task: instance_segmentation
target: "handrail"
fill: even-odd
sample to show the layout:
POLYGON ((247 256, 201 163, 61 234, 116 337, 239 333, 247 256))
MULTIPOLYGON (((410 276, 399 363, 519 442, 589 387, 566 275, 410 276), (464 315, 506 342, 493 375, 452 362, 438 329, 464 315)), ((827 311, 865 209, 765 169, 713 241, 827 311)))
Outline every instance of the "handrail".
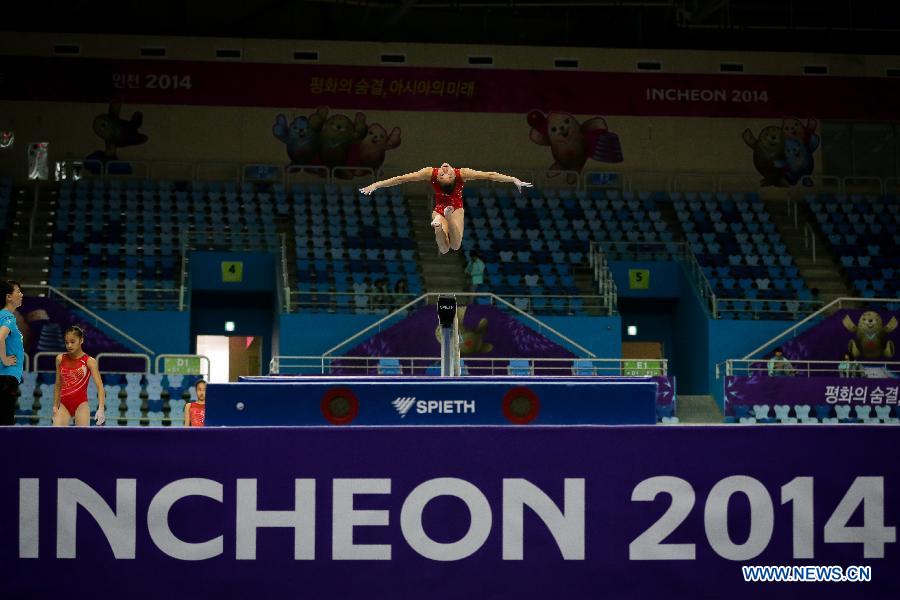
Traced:
POLYGON ((284 184, 287 188, 291 182, 290 178, 293 173, 297 173, 299 175, 307 174, 324 173, 323 182, 326 183, 331 183, 331 173, 328 167, 324 165, 292 165, 285 166, 285 179, 284 184))
MULTIPOLYGON (((406 298, 417 298, 413 293, 385 292, 370 291, 364 292, 357 292, 349 289, 345 291, 327 291, 329 292, 306 290, 298 290, 297 294, 309 295, 319 297, 351 296, 380 297, 388 297, 389 299, 406 298)), ((550 299, 554 298, 577 299, 583 299, 588 300, 592 299, 603 300, 603 294, 516 294, 508 294, 508 296, 515 298, 523 298, 528 299, 543 298, 550 299)), ((298 304, 319 305, 324 304, 321 302, 311 302, 297 301, 298 304)), ((374 306, 370 303, 369 307, 374 306)))
MULTIPOLYGON (((710 187, 715 188, 718 176, 714 173, 710 174, 698 173, 677 173, 672 175, 672 191, 679 192, 691 192, 696 190, 694 189, 679 189, 679 183, 686 179, 701 179, 712 178, 712 184, 710 187)), ((709 186, 702 189, 708 190, 709 186)))
MULTIPOLYGON (((458 297, 474 298, 478 297, 485 298, 501 303, 527 319, 537 324, 539 328, 543 328, 590 357, 596 357, 593 353, 555 329, 546 324, 503 298, 492 293, 448 292, 458 297)), ((407 309, 422 301, 427 301, 431 298, 437 299, 442 293, 431 292, 423 294, 385 316, 324 352, 323 357, 331 356, 336 350, 361 337, 378 327, 391 318, 404 314, 407 309)))
POLYGON ((146 368, 142 373, 147 374, 151 373, 150 369, 151 365, 150 357, 145 354, 133 353, 115 353, 103 352, 98 354, 94 357, 97 362, 98 370, 100 370, 100 362, 101 358, 116 358, 139 359, 143 359, 146 364, 146 368))
POLYGON ((85 313, 91 318, 107 327, 145 352, 152 355, 156 354, 154 351, 131 336, 116 326, 101 317, 94 312, 52 286, 38 285, 26 285, 21 286, 25 289, 47 289, 48 299, 54 293, 85 313))
MULTIPOLYGON (((208 172, 217 168, 235 172, 223 178, 240 182, 244 179, 244 166, 259 164, 269 166, 272 162, 262 161, 245 163, 225 162, 198 162, 165 160, 157 161, 144 161, 134 160, 118 161, 86 160, 72 157, 65 160, 82 163, 82 179, 106 179, 110 177, 140 179, 166 179, 204 181, 217 180, 208 172), (139 174, 121 174, 109 173, 111 165, 124 164, 145 167, 139 174), (173 166, 183 170, 184 174, 170 175, 159 172, 173 166), (86 168, 94 164, 95 173, 86 168)), ((642 188, 651 191, 683 191, 683 180, 691 178, 707 178, 711 180, 710 192, 734 191, 753 191, 758 189, 758 182, 756 178, 745 173, 725 172, 699 172, 685 173, 674 171, 620 171, 608 171, 617 176, 617 181, 608 187, 629 191, 634 191, 636 181, 651 178, 662 182, 642 188)), ((370 171, 373 178, 385 178, 388 173, 407 173, 413 168, 383 167, 377 171, 361 166, 340 165, 330 168, 323 165, 288 165, 282 169, 281 182, 286 186, 292 173, 321 174, 323 183, 333 183, 335 170, 370 171)), ((873 182, 883 195, 900 186, 900 178, 893 177, 812 175, 811 178, 819 188, 830 187, 843 194, 857 182, 873 182)), ((535 181, 557 180, 548 183, 561 182, 568 179, 567 175, 576 175, 576 184, 566 182, 564 186, 580 190, 598 186, 589 186, 587 175, 608 172, 595 170, 580 173, 573 171, 553 171, 535 167, 523 168, 509 167, 504 170, 518 173, 535 181), (551 173, 556 177, 546 177, 551 173)), ((485 181, 476 183, 493 187, 496 182, 485 181)))
MULTIPOLYGON (((154 373, 159 374, 161 373, 160 368, 160 364, 163 359, 174 358, 197 358, 201 359, 201 365, 204 359, 206 362, 206 380, 209 381, 211 372, 211 361, 206 355, 192 354, 161 354, 156 357, 154 363, 154 373)), ((202 369, 200 374, 198 375, 203 375, 202 369)))
POLYGON ((893 177, 884 179, 884 186, 885 194, 895 193, 900 192, 900 177, 893 177))
POLYGON ((406 304, 385 316, 329 349, 323 353, 323 357, 330 356, 333 352, 373 330, 388 320, 405 312, 409 308, 416 304, 421 300, 426 299, 430 294, 425 293, 410 301, 406 304))
POLYGON ((809 177, 814 183, 816 188, 820 190, 823 188, 833 187, 837 188, 839 194, 844 192, 843 182, 841 178, 837 176, 825 175, 813 175, 809 177))
POLYGON ((359 166, 342 165, 338 165, 331 168, 329 175, 331 182, 335 182, 336 179, 340 179, 348 182, 358 179, 363 179, 374 182, 375 180, 375 172, 372 168, 359 166), (337 173, 343 173, 348 172, 351 177, 340 177, 337 173), (359 172, 365 172, 361 176, 359 172))
MULTIPOLYGON (((621 252, 616 247, 620 245, 643 247, 660 247, 674 259, 683 258, 688 270, 688 276, 692 278, 696 288, 702 299, 706 301, 706 310, 714 319, 718 319, 716 294, 706 275, 703 271, 695 255, 686 242, 646 242, 638 241, 632 242, 628 241, 614 242, 592 242, 591 245, 603 249, 606 245, 616 252, 621 252), (669 249, 673 247, 678 248, 677 253, 672 254, 669 249)), ((641 254, 640 249, 634 254, 641 254)))
POLYGON ((607 314, 612 315, 617 307, 618 297, 617 286, 611 270, 608 264, 608 258, 604 252, 601 244, 591 241, 589 247, 589 252, 588 254, 589 264, 592 268, 592 277, 598 286, 598 291, 603 298, 607 309, 607 314))
MULTIPOLYGON (((848 364, 850 368, 881 368, 889 372, 900 372, 900 361, 857 361, 821 360, 800 360, 788 359, 794 373, 806 373, 807 378, 815 373, 833 373, 840 370, 839 366, 844 363, 848 364)), ((768 372, 768 366, 754 366, 767 362, 763 359, 752 359, 748 360, 738 359, 727 359, 725 362, 727 375, 732 376, 737 372, 745 372, 749 373, 760 372, 768 372)))
POLYGON ((188 250, 203 250, 202 246, 211 247, 221 246, 221 242, 227 242, 230 249, 235 249, 234 246, 240 246, 239 251, 262 251, 271 252, 276 243, 272 243, 270 236, 279 235, 275 230, 267 233, 255 233, 208 228, 206 229, 196 229, 180 233, 177 238, 181 243, 189 246, 188 250))
POLYGON ((111 177, 131 177, 143 179, 148 179, 151 172, 151 163, 148 161, 132 160, 109 160, 104 162, 103 167, 103 176, 106 180, 111 177), (110 168, 121 165, 132 169, 132 173, 116 173, 110 168), (139 174, 135 172, 137 166, 143 167, 142 173, 139 174))
MULTIPOLYGON (((591 358, 596 358, 596 355, 573 340, 551 327, 547 325, 532 315, 523 311, 503 298, 493 294, 489 294, 492 300, 496 300, 504 304, 521 315, 537 324, 539 328, 543 327, 561 339, 570 344, 591 358)), ((457 296, 469 297, 483 296, 483 294, 473 293, 457 294, 457 296)), ((439 294, 433 294, 436 296, 439 294)))
POLYGON ((620 260, 653 261, 660 260, 659 256, 665 256, 665 259, 679 259, 684 252, 684 243, 672 241, 667 242, 659 241, 653 242, 623 240, 616 241, 608 240, 594 243, 602 248, 607 259, 620 260), (629 258, 617 258, 618 254, 629 258), (647 258, 649 254, 653 258, 647 258))
MULTIPOLYGON (((315 309, 344 312, 351 311, 367 313, 386 314, 381 311, 402 311, 404 303, 411 299, 415 300, 418 296, 412 293, 382 292, 357 292, 350 290, 339 292, 323 292, 308 290, 299 290, 291 293, 291 310, 315 309), (346 301, 339 303, 338 298, 346 296, 346 301), (365 303, 357 303, 361 298, 365 298, 365 303)), ((572 303, 576 301, 582 302, 576 309, 588 311, 604 311, 608 314, 613 314, 615 305, 615 284, 611 282, 607 287, 611 288, 600 294, 510 294, 511 301, 524 310, 536 311, 538 315, 549 314, 556 315, 574 310, 572 303), (543 306, 537 305, 540 300, 548 302, 543 306), (557 299, 563 302, 553 304, 557 299), (522 307, 521 299, 526 302, 522 307)))
POLYGON ((250 163, 241 163, 240 168, 241 182, 252 182, 279 183, 283 185, 285 182, 285 169, 281 166, 276 164, 265 162, 254 162, 250 163), (247 176, 249 169, 254 168, 277 168, 279 172, 277 180, 273 179, 263 179, 248 177, 247 176))
POLYGON ((613 189, 622 190, 625 178, 621 173, 613 171, 595 170, 586 170, 582 172, 581 190, 602 190, 613 189))
POLYGON ((40 371, 39 366, 40 358, 45 356, 50 357, 56 357, 60 352, 43 351, 41 352, 34 353, 34 358, 32 366, 32 372, 53 372, 49 370, 45 371, 40 371))
MULTIPOLYGON (((110 421, 124 421, 129 424, 136 423, 149 423, 153 420, 148 417, 127 417, 119 416, 118 411, 107 416, 107 426, 110 421)), ((43 420, 47 420, 48 424, 52 421, 52 415, 29 414, 27 415, 17 415, 15 419, 24 419, 34 423, 39 423, 43 420)), ((169 424, 182 423, 183 419, 179 417, 165 416, 157 420, 163 424, 169 424)))
POLYGON ((900 298, 870 298, 848 297, 841 297, 835 299, 821 307, 821 308, 753 350, 747 353, 741 360, 750 360, 755 354, 764 350, 776 342, 804 325, 808 322, 827 312, 833 307, 839 308, 843 302, 848 302, 863 303, 867 304, 879 302, 893 303, 900 302, 900 298))
POLYGON ((745 173, 719 173, 716 178, 716 192, 724 192, 745 191, 758 189, 759 185, 758 176, 745 173), (725 184, 730 181, 739 182, 744 183, 737 183, 731 186, 725 184))
MULTIPOLYGON (((143 359, 147 366, 144 373, 150 374, 150 357, 145 354, 135 353, 99 353, 94 357, 98 364, 98 371, 100 364, 100 359, 106 357, 110 357, 132 359, 143 359)), ((41 370, 38 365, 41 357, 51 357, 55 358, 61 352, 53 352, 45 351, 35 353, 31 372, 51 372, 55 371, 55 367, 51 370, 41 370)), ((107 372, 114 372, 118 373, 120 371, 104 371, 107 372)))
POLYGON ((530 181, 541 188, 568 188, 576 190, 581 190, 583 180, 580 172, 572 170, 561 170, 557 171, 548 169, 533 170, 530 181))
POLYGON ((281 291, 279 298, 281 305, 281 312, 286 313, 290 313, 291 309, 291 294, 288 269, 287 248, 287 239, 286 235, 283 231, 280 235, 281 239, 281 261, 280 265, 281 283, 281 291))
MULTIPOLYGON (((786 194, 786 200, 787 216, 793 219, 793 230, 799 230, 799 208, 801 204, 792 194, 786 194)), ((804 219, 804 225, 806 225, 806 221, 804 219)))
MULTIPOLYGON (((171 295, 172 299, 168 298, 161 300, 163 302, 174 302, 174 298, 178 296, 179 290, 177 287, 169 288, 135 288, 131 286, 120 288, 110 288, 100 287, 99 290, 103 292, 110 292, 123 293, 136 292, 139 298, 148 294, 155 293, 165 293, 171 295)), ((78 296, 86 291, 83 287, 55 287, 55 291, 74 297, 78 296)), ((35 286, 38 287, 47 287, 45 286, 35 286)))
POLYGON ((34 190, 31 214, 29 217, 28 248, 30 249, 34 248, 34 232, 37 212, 40 196, 40 180, 34 180, 34 190))
POLYGON ((684 244, 683 249, 684 256, 698 286, 701 297, 706 299, 708 304, 707 309, 711 311, 712 319, 718 319, 717 301, 715 292, 693 251, 688 244, 684 244))
POLYGON ((216 181, 218 178, 212 178, 204 177, 205 173, 205 169, 220 168, 226 168, 234 172, 233 176, 226 178, 235 181, 240 181, 241 177, 241 167, 239 163, 225 162, 198 162, 195 166, 193 176, 193 181, 216 181))
MULTIPOLYGON (((737 298, 719 297, 715 300, 719 305, 729 302, 745 302, 752 305, 766 303, 784 305, 796 305, 799 310, 791 310, 787 308, 784 310, 773 310, 767 309, 762 312, 781 312, 796 313, 801 311, 801 306, 816 307, 821 307, 825 303, 820 300, 809 300, 789 299, 777 298, 779 299, 759 298, 737 298)), ((719 312, 746 312, 746 309, 735 309, 719 308, 719 312)), ((759 310, 750 308, 749 311, 759 310)), ((805 312, 810 309, 802 309, 805 312)))
POLYGON ((883 180, 881 177, 873 176, 846 176, 841 179, 841 183, 844 193, 848 193, 847 191, 849 186, 856 182, 873 182, 877 185, 878 193, 882 196, 885 192, 885 185, 883 180))
POLYGON ((804 223, 804 248, 811 248, 812 263, 817 264, 816 239, 816 234, 815 232, 808 223, 804 223))
MULTIPOLYGON (((630 377, 634 375, 623 375, 626 364, 638 361, 652 361, 659 366, 638 369, 644 371, 657 371, 654 376, 666 376, 668 372, 668 360, 664 358, 647 359, 589 358, 495 357, 467 357, 462 360, 466 368, 483 366, 489 366, 493 369, 506 369, 510 360, 525 360, 530 362, 532 367, 547 370, 559 369, 571 372, 575 369, 589 368, 595 371, 614 371, 621 375, 630 377), (576 361, 583 363, 575 366, 576 361)), ((413 369, 432 366, 439 360, 440 356, 361 356, 275 355, 270 361, 270 374, 282 374, 283 369, 317 369, 324 375, 328 369, 336 368, 353 370, 377 368, 381 359, 390 359, 402 362, 410 362, 413 369), (283 364, 292 362, 296 364, 283 364)))
POLYGON ((300 291, 291 293, 291 311, 301 311, 306 309, 321 310, 344 313, 351 312, 358 314, 388 314, 381 311, 394 311, 398 307, 400 302, 406 302, 408 298, 416 298, 415 294, 379 293, 370 292, 362 293, 356 293, 351 291, 343 292, 320 292, 300 291), (337 297, 346 296, 353 301, 345 303, 338 303, 337 297), (357 304, 358 297, 366 297, 366 304, 357 304), (306 299, 302 296, 310 296, 310 299, 306 299))
POLYGON ((188 161, 159 161, 150 163, 150 170, 148 178, 153 179, 157 179, 186 180, 193 179, 194 173, 195 163, 188 161), (156 170, 171 166, 180 167, 186 167, 187 177, 179 176, 171 176, 159 175, 156 170))
POLYGON ((670 172, 650 171, 631 171, 624 173, 625 181, 624 191, 634 191, 634 183, 641 178, 645 178, 660 179, 664 182, 662 186, 649 186, 643 189, 655 191, 663 191, 667 192, 671 191, 672 183, 672 176, 675 174, 670 172))
MULTIPOLYGON (((105 178, 105 163, 103 160, 95 159, 85 159, 80 161, 82 166, 81 180, 99 179, 104 180, 105 178), (94 171, 88 167, 93 166, 94 171)), ((74 158, 70 158, 65 161, 67 162, 79 160, 74 158)))
POLYGON ((188 277, 187 264, 188 259, 187 256, 186 242, 182 244, 181 268, 181 272, 179 290, 179 311, 183 311, 185 306, 186 282, 188 277))

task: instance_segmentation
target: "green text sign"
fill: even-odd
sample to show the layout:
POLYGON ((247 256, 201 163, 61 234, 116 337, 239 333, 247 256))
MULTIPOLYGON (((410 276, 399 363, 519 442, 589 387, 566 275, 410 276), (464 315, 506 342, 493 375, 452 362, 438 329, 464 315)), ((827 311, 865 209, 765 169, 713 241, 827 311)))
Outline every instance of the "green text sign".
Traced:
POLYGON ((623 363, 623 370, 622 374, 625 376, 655 376, 662 375, 661 364, 659 360, 625 360, 623 363))
POLYGON ((163 361, 163 371, 167 374, 201 374, 201 361, 200 357, 165 357, 163 361))
POLYGON ((629 289, 642 289, 644 290, 649 289, 650 281, 650 271, 647 269, 629 269, 629 289))
POLYGON ((222 281, 228 283, 232 282, 237 283, 242 282, 243 276, 243 262, 237 261, 222 261, 221 265, 222 273, 222 281))

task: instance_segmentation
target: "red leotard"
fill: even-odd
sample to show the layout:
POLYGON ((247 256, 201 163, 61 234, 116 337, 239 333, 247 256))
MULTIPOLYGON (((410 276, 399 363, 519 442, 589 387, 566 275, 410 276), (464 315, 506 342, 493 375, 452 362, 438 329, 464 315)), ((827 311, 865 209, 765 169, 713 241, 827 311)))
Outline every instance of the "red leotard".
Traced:
POLYGON ((60 400, 62 405, 67 409, 70 415, 74 416, 77 409, 82 403, 87 402, 87 389, 91 374, 88 365, 90 357, 86 354, 77 359, 70 358, 68 354, 63 354, 60 364, 59 373, 61 380, 60 400))
POLYGON ((191 402, 188 407, 189 415, 189 426, 196 427, 200 427, 204 426, 205 416, 205 403, 191 402))
POLYGON ((445 193, 441 187, 438 178, 439 168, 435 167, 432 170, 431 182, 435 195, 435 201, 434 212, 443 215, 445 208, 451 205, 454 210, 463 209, 463 201, 462 194, 464 182, 460 174, 460 168, 454 168, 455 178, 453 191, 449 194, 445 193))

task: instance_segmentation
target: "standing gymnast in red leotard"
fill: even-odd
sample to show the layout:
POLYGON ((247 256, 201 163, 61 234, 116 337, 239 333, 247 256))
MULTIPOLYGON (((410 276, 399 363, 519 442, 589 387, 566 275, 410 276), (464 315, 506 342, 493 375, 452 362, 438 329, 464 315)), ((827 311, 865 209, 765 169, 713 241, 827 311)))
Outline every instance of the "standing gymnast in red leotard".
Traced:
POLYGON ((465 182, 471 180, 485 179, 500 182, 509 182, 515 184, 520 193, 523 187, 531 187, 531 183, 524 182, 514 177, 494 172, 484 172, 466 168, 454 168, 445 162, 439 167, 427 167, 418 171, 376 182, 359 190, 362 194, 369 195, 377 189, 409 182, 430 180, 435 196, 435 204, 433 209, 431 225, 434 229, 438 248, 441 254, 445 254, 450 250, 459 250, 462 241, 464 225, 464 211, 462 193, 465 182))
POLYGON ((83 352, 84 331, 74 324, 65 330, 64 337, 67 352, 57 356, 56 361, 57 376, 54 393, 53 426, 68 426, 74 416, 76 426, 88 426, 90 421, 90 410, 87 398, 89 379, 93 378, 98 391, 99 405, 95 415, 96 424, 101 425, 105 422, 105 393, 96 360, 83 352))
POLYGON ((191 427, 200 427, 204 426, 205 420, 205 406, 207 382, 203 380, 199 380, 195 385, 197 401, 188 403, 184 415, 184 425, 191 427))

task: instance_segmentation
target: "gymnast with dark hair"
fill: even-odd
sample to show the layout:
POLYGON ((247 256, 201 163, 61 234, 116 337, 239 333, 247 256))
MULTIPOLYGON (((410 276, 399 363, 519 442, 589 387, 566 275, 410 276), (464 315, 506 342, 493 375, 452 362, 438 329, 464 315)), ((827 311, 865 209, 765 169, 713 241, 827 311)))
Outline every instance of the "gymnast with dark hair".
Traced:
POLYGON ((195 387, 197 400, 193 402, 188 403, 184 415, 184 426, 191 427, 200 427, 204 426, 205 420, 205 406, 207 382, 202 379, 196 382, 195 387))
POLYGON ((56 359, 57 376, 54 392, 53 426, 69 426, 73 418, 76 426, 88 426, 90 422, 90 409, 87 398, 87 387, 92 377, 97 388, 99 404, 95 416, 96 425, 103 425, 105 421, 105 392, 96 359, 86 354, 82 349, 85 335, 83 329, 77 325, 72 325, 64 331, 64 340, 67 352, 59 354, 56 359))
POLYGON ((464 226, 464 212, 462 192, 465 182, 471 180, 488 180, 513 183, 521 193, 523 187, 531 187, 531 183, 521 181, 517 178, 495 172, 485 172, 467 168, 454 168, 445 162, 439 167, 427 167, 414 172, 376 182, 359 190, 362 194, 369 195, 378 189, 410 182, 430 180, 435 196, 431 225, 434 229, 437 245, 440 253, 445 254, 451 250, 459 250, 462 242, 464 226))

